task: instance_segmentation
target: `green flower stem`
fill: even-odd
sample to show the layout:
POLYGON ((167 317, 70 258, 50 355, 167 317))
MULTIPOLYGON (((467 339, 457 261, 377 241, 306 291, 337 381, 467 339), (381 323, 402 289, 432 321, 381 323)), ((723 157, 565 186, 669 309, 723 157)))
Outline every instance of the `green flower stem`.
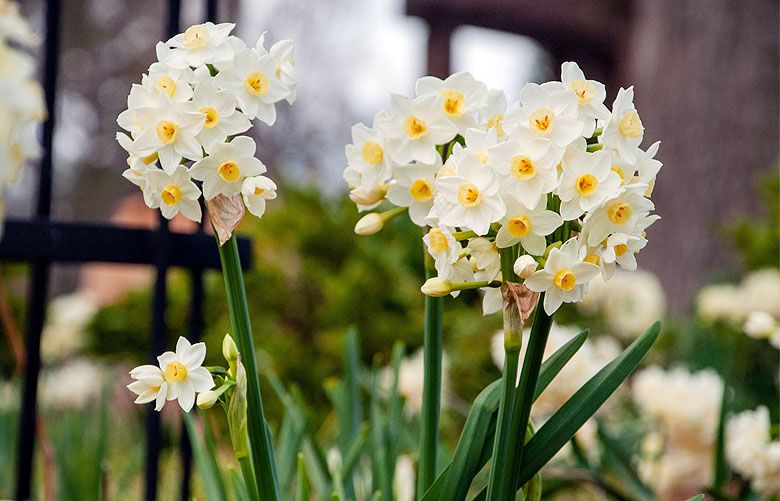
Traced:
POLYGON ((508 443, 508 453, 504 460, 510 468, 510 474, 503 478, 504 486, 501 491, 504 495, 500 499, 508 501, 514 500, 517 488, 516 481, 518 475, 523 448, 521 432, 527 430, 530 417, 531 407, 545 348, 552 323, 552 317, 545 312, 543 307, 544 293, 541 293, 535 311, 528 345, 523 362, 520 378, 512 411, 508 443))
POLYGON ((452 234, 455 239, 459 241, 466 240, 478 236, 475 232, 471 231, 456 231, 458 232, 453 232, 452 234))
POLYGON ((587 147, 587 152, 593 152, 601 150, 603 147, 603 145, 599 143, 594 143, 596 144, 588 144, 587 147))
MULTIPOLYGON (((504 390, 500 400, 492 460, 492 466, 488 485, 487 500, 502 499, 502 490, 507 483, 503 481, 504 477, 510 473, 510 466, 507 460, 508 443, 510 432, 511 414, 515 398, 517 373, 519 360, 519 354, 522 342, 522 324, 515 306, 505 303, 503 312, 504 318, 504 343, 505 357, 502 381, 504 390)), ((513 264, 517 253, 514 247, 500 249, 501 271, 505 281, 518 281, 513 269, 513 264)))
POLYGON ((248 436, 250 444, 251 460, 249 467, 253 467, 257 490, 262 501, 280 501, 279 486, 271 440, 265 429, 265 421, 260 389, 257 365, 245 291, 235 234, 219 248, 233 336, 240 352, 242 362, 246 370, 247 382, 247 410, 248 436))
MULTIPOLYGON (((436 475, 441 397, 442 357, 442 310, 443 298, 425 296, 424 303, 424 369, 421 437, 417 489, 419 499, 435 480, 436 475)), ((426 280, 436 275, 433 260, 424 246, 426 280)))

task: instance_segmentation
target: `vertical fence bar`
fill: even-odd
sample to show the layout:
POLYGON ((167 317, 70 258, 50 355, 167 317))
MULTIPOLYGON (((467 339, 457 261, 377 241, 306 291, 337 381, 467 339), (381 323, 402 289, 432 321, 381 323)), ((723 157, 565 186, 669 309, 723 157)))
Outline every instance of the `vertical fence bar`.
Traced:
MULTIPOLYGON (((191 282, 190 315, 188 330, 188 336, 191 342, 196 342, 200 340, 204 325, 203 317, 204 295, 204 270, 195 268, 190 271, 191 282)), ((180 439, 181 461, 182 468, 181 489, 180 500, 189 501, 191 497, 192 451, 188 433, 182 428, 180 439)), ((206 21, 217 22, 217 0, 205 0, 206 21)), ((201 198, 200 201, 203 216, 198 229, 199 234, 203 232, 206 219, 205 204, 201 198)))
MULTIPOLYGON (((150 346, 150 363, 156 363, 156 357, 163 351, 166 328, 167 274, 169 263, 170 239, 168 220, 160 214, 159 221, 155 268, 156 274, 153 297, 152 312, 152 326, 150 346)), ((147 453, 146 458, 145 501, 156 501, 158 492, 159 458, 162 437, 160 416, 158 412, 150 407, 147 411, 146 422, 147 426, 146 449, 147 453)), ((178 33, 180 16, 180 0, 168 0, 167 22, 165 26, 167 38, 171 37, 178 33)))
MULTIPOLYGON (((16 496, 17 501, 31 499, 37 417, 37 391, 40 366, 40 339, 44 322, 50 270, 50 262, 43 260, 32 262, 31 278, 28 297, 27 328, 25 343, 27 359, 25 368, 19 427, 16 496)), ((46 30, 43 81, 48 117, 47 121, 43 124, 42 145, 44 151, 40 166, 40 172, 36 208, 36 218, 47 219, 51 216, 52 184, 52 150, 56 113, 56 99, 61 11, 61 0, 48 0, 46 15, 46 30)))

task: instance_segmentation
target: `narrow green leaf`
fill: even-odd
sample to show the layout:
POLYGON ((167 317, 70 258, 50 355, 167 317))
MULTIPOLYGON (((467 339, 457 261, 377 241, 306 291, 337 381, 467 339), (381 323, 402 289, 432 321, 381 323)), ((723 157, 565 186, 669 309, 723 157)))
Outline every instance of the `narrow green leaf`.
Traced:
POLYGON ((534 400, 536 400, 585 342, 589 334, 587 329, 580 332, 550 356, 542 363, 539 376, 535 387, 534 400))
POLYGON ((294 477, 297 456, 300 450, 301 444, 306 431, 304 427, 297 426, 294 422, 289 410, 286 410, 283 417, 282 424, 279 434, 279 439, 275 450, 277 458, 277 467, 280 483, 284 491, 289 491, 293 481, 294 477))
MULTIPOLYGON (((729 396, 729 385, 724 383, 723 393, 721 401, 715 448, 713 469, 714 467, 713 484, 711 490, 720 495, 724 485, 728 479, 729 473, 729 469, 725 455, 725 439, 726 417, 730 407, 729 396)), ((725 377, 723 381, 729 381, 725 377)))
POLYGON ((359 385, 360 361, 360 355, 357 332, 354 328, 350 328, 345 337, 344 356, 344 377, 341 387, 343 394, 341 401, 344 408, 344 422, 340 422, 340 432, 339 441, 342 455, 346 454, 349 445, 359 430, 362 420, 362 410, 359 385))
POLYGON ((616 358, 601 370, 587 382, 543 425, 525 447, 522 457, 516 485, 521 486, 527 482, 573 437, 576 432, 596 411, 638 365, 641 360, 654 344, 660 332, 660 323, 656 322, 616 358))
POLYGON ((227 499, 224 492, 224 488, 222 484, 219 471, 214 468, 215 460, 208 457, 208 452, 204 443, 199 434, 195 425, 193 416, 189 413, 183 413, 183 419, 191 446, 197 469, 202 481, 206 497, 210 501, 218 501, 227 499))
POLYGON ((392 380, 391 393, 389 399, 389 420, 388 425, 389 457, 388 459, 392 465, 393 473, 401 450, 401 431, 405 428, 403 420, 403 399, 398 390, 399 382, 400 367, 405 351, 404 343, 396 342, 393 347, 392 356, 392 380))
POLYGON ((297 471, 296 494, 296 501, 309 501, 311 496, 309 480, 307 475, 305 458, 302 452, 297 455, 297 471))
POLYGON ((248 492, 243 477, 236 470, 232 469, 228 473, 230 482, 232 486, 233 490, 234 498, 238 501, 250 501, 249 493, 248 492))
MULTIPOLYGON (((602 468, 604 468, 604 464, 609 461, 610 469, 614 470, 614 478, 618 478, 622 479, 625 485, 626 489, 630 489, 632 495, 635 499, 642 500, 648 500, 653 499, 653 493, 651 489, 645 485, 634 468, 631 459, 631 452, 625 450, 619 442, 608 433, 601 422, 597 422, 597 435, 602 446, 602 468)), ((576 439, 572 439, 572 443, 577 444, 576 439)))
POLYGON ((345 478, 349 478, 368 441, 370 432, 368 424, 364 423, 363 424, 348 447, 343 460, 343 474, 345 478))
POLYGON ((705 497, 705 495, 703 494, 699 494, 697 495, 692 497, 687 500, 688 501, 702 501, 705 497))

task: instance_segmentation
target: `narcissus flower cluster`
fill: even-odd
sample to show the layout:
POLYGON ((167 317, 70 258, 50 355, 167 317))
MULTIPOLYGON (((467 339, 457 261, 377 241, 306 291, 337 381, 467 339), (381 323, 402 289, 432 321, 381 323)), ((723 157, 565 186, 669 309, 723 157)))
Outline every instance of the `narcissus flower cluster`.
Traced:
POLYGON ((18 3, 11 0, 0 0, 0 236, 2 236, 3 206, 3 193, 6 187, 17 179, 19 171, 28 160, 38 158, 41 151, 35 135, 36 128, 47 117, 41 85, 34 79, 35 59, 24 50, 34 45, 37 41, 27 21, 20 13, 18 3))
POLYGON ((133 84, 128 99, 128 109, 119 115, 117 122, 127 133, 117 133, 117 140, 128 153, 128 168, 122 175, 142 189, 147 206, 160 210, 168 220, 179 213, 192 220, 201 221, 200 195, 207 201, 219 196, 234 197, 240 194, 248 210, 258 217, 263 216, 267 200, 276 198, 276 184, 267 177, 265 165, 255 157, 256 145, 252 138, 244 135, 256 119, 270 126, 276 121, 276 103, 285 100, 292 105, 297 93, 292 41, 283 40, 266 49, 264 34, 252 48, 231 33, 235 25, 230 23, 216 24, 208 23, 193 26, 156 47, 158 61, 151 65, 139 84, 133 84))
POLYGON ((359 123, 352 128, 352 143, 346 146, 347 166, 343 173, 359 211, 370 211, 387 202, 397 209, 366 215, 356 227, 358 233, 371 234, 406 207, 412 223, 430 229, 424 243, 435 260, 438 276, 423 288, 428 295, 444 295, 483 284, 486 292, 483 308, 487 314, 501 308, 501 299, 496 286, 503 281, 498 250, 511 248, 521 260, 520 277, 530 291, 545 292, 544 309, 550 315, 564 302, 578 302, 584 298, 589 282, 598 275, 609 281, 617 268, 636 270, 636 255, 647 243, 645 230, 657 220, 650 195, 662 162, 655 159, 659 141, 642 150, 644 127, 634 104, 634 88, 620 88, 610 110, 605 104, 606 86, 587 78, 575 62, 563 63, 560 81, 525 85, 517 102, 509 106, 502 91, 489 88, 464 71, 444 80, 427 76, 417 81, 415 97, 392 95, 388 109, 377 113, 370 127, 359 123))

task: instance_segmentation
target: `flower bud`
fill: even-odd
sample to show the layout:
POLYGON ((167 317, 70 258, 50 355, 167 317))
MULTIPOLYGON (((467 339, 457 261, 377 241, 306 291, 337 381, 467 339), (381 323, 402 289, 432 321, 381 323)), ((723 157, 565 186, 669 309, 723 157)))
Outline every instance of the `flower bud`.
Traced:
POLYGON ((229 362, 235 362, 238 358, 239 353, 236 345, 234 341, 230 335, 226 334, 223 340, 222 347, 222 352, 225 359, 229 362))
POLYGON ((211 390, 207 390, 198 394, 197 399, 197 406, 202 409, 208 409, 214 406, 219 399, 219 395, 215 391, 211 390))
POLYGON ((452 292, 453 290, 451 282, 439 277, 433 277, 426 281, 421 288, 421 291, 426 295, 432 297, 443 297, 452 292))
POLYGON ((356 204, 366 206, 372 206, 377 204, 385 198, 386 191, 378 187, 370 191, 366 190, 362 185, 351 190, 348 197, 356 204))
POLYGON ((525 254, 518 257, 513 266, 514 272, 521 278, 526 279, 530 278, 532 274, 537 270, 538 264, 534 258, 529 255, 525 254))
POLYGON ((381 214, 375 213, 369 213, 360 219, 357 223, 354 230, 357 235, 365 236, 372 235, 378 232, 383 228, 385 221, 381 214))

